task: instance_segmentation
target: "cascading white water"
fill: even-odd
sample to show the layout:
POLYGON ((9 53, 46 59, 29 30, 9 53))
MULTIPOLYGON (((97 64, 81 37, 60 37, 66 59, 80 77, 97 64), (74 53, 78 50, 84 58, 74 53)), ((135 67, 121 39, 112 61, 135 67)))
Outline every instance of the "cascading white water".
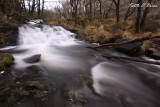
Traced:
POLYGON ((65 45, 76 44, 74 36, 75 36, 75 34, 70 32, 59 26, 49 27, 51 26, 43 25, 42 28, 25 25, 19 28, 19 44, 22 45, 33 45, 31 46, 36 45, 56 45, 60 46, 61 45, 65 45))
POLYGON ((64 49, 70 46, 79 45, 78 41, 75 38, 75 34, 71 32, 64 29, 63 27, 59 26, 54 26, 42 25, 36 26, 38 25, 24 25, 20 27, 19 28, 19 46, 15 49, 18 50, 26 50, 25 52, 18 54, 14 54, 16 65, 15 63, 15 68, 27 68, 25 67, 32 65, 27 63, 26 63, 22 60, 25 58, 32 56, 32 55, 41 54, 41 59, 40 63, 44 66, 51 69, 56 68, 60 68, 65 69, 69 68, 74 64, 78 62, 73 59, 73 58, 64 54, 63 49, 56 49, 59 48, 64 48, 64 49))

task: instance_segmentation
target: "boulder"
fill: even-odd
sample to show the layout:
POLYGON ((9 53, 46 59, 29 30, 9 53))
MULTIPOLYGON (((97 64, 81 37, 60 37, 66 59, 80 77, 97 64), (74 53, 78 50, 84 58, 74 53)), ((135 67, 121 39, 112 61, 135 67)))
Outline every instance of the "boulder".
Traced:
POLYGON ((1 25, 0 28, 0 32, 7 33, 5 32, 14 31, 18 31, 18 27, 15 25, 7 23, 5 23, 1 25))
MULTIPOLYGON (((136 56, 140 55, 141 51, 142 42, 135 42, 133 43, 125 44, 117 46, 114 48, 118 51, 124 53, 130 56, 136 56)), ((122 42, 130 40, 131 39, 126 38, 124 39, 118 39, 114 42, 117 43, 122 42)))
POLYGON ((32 66, 27 67, 27 71, 28 70, 34 73, 42 73, 43 71, 43 70, 40 66, 36 65, 32 65, 32 66))
POLYGON ((3 70, 8 67, 14 64, 14 56, 13 58, 12 54, 8 53, 0 53, 0 70, 3 70))
POLYGON ((23 59, 26 63, 35 63, 40 61, 41 54, 36 54, 38 55, 34 55, 30 57, 23 59))
POLYGON ((160 60, 160 52, 154 48, 150 48, 146 51, 146 55, 157 60, 160 60))
POLYGON ((0 26, 0 39, 1 37, 0 45, 1 47, 6 46, 10 46, 10 45, 14 46, 12 45, 17 45, 18 37, 18 26, 16 25, 5 23, 1 25, 0 26), (11 31, 13 32, 9 35, 7 35, 4 39, 3 34, 10 32, 11 31), (2 36, 1 34, 2 32, 2 36))

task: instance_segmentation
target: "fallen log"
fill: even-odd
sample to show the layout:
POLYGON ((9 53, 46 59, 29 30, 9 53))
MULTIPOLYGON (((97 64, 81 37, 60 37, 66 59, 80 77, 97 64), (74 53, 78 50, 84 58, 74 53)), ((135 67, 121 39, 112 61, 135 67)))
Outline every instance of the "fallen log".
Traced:
POLYGON ((153 36, 149 35, 149 36, 138 38, 131 40, 121 42, 117 43, 109 43, 96 46, 90 48, 98 48, 106 46, 116 46, 126 44, 137 42, 139 42, 152 39, 159 38, 160 38, 160 35, 156 36, 153 36))
POLYGON ((160 62, 149 61, 147 60, 135 58, 126 57, 112 56, 102 56, 109 59, 120 59, 127 60, 131 61, 144 63, 151 64, 160 65, 160 62))

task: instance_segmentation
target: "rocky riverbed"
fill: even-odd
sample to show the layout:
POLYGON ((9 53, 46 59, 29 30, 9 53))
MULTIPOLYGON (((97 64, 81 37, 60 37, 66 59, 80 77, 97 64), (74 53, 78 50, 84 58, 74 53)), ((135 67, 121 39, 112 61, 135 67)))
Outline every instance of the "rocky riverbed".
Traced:
MULTIPOLYGON (((115 107, 124 107, 122 106, 131 107, 152 107, 150 106, 159 107, 160 105, 158 100, 160 97, 159 91, 160 87, 160 70, 159 65, 141 63, 141 62, 130 61, 122 59, 108 58, 102 56, 114 56, 125 57, 136 56, 136 58, 140 58, 146 60, 158 61, 160 60, 155 60, 142 56, 137 56, 141 46, 141 43, 128 44, 124 46, 120 46, 115 48, 111 47, 105 47, 94 50, 86 47, 95 45, 86 42, 77 40, 74 34, 58 26, 53 27, 45 25, 20 25, 17 36, 11 34, 7 37, 13 37, 10 42, 2 45, 4 46, 13 45, 10 47, 0 48, 1 63, 5 67, 0 70, 0 107, 31 107, 29 106, 38 107, 65 107, 63 106, 72 107, 104 107, 108 106, 115 107), (123 53, 116 52, 118 51, 123 52, 123 53)), ((10 39, 6 38, 9 42, 10 39)), ((120 39, 115 42, 121 41, 120 39)))

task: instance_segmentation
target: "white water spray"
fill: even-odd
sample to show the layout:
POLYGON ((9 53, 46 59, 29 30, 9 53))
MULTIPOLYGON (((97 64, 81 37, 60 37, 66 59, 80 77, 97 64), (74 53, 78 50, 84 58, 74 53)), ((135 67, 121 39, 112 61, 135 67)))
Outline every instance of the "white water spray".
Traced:
POLYGON ((31 46, 36 45, 44 45, 42 46, 47 45, 45 46, 50 45, 59 45, 57 46, 65 45, 65 46, 67 45, 76 44, 75 37, 74 39, 75 34, 70 32, 59 26, 49 27, 51 26, 43 25, 42 28, 30 26, 25 25, 25 26, 20 27, 19 30, 19 44, 22 45, 33 45, 31 46))
POLYGON ((20 27, 19 28, 19 44, 18 48, 15 49, 18 50, 26 50, 25 52, 17 54, 13 54, 16 60, 15 61, 16 64, 15 65, 16 68, 24 68, 31 65, 31 64, 26 63, 22 60, 25 58, 32 56, 32 55, 41 54, 41 60, 39 63, 44 66, 51 69, 58 68, 66 69, 71 67, 73 64, 78 63, 70 56, 66 56, 68 55, 64 54, 63 50, 56 48, 62 48, 64 49, 68 47, 73 46, 79 45, 78 41, 75 38, 75 34, 71 32, 64 29, 63 27, 59 26, 53 26, 53 27, 46 25, 24 25, 20 27))

